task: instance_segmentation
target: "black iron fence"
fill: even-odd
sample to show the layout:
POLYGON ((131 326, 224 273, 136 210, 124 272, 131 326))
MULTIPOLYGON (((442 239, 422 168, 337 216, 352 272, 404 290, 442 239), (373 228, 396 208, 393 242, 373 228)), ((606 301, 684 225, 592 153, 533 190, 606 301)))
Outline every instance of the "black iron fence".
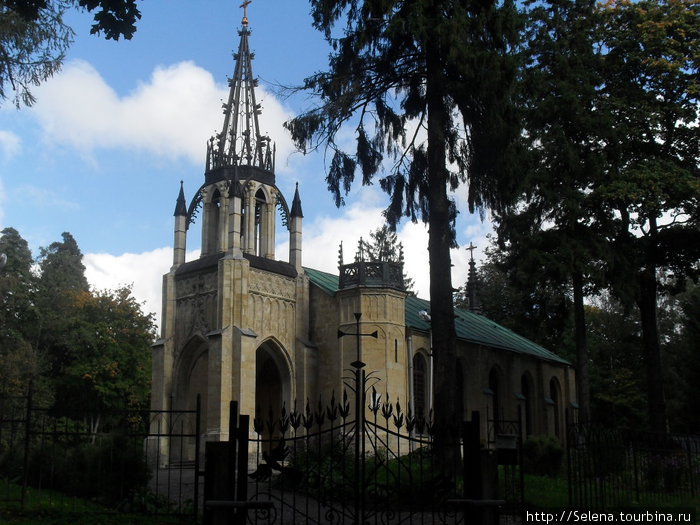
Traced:
POLYGON ((0 500, 27 509, 56 509, 83 514, 121 512, 156 515, 191 516, 195 521, 198 514, 199 468, 199 409, 186 411, 162 411, 136 410, 95 412, 74 410, 58 411, 34 405, 31 394, 20 397, 0 396, 0 500), (192 461, 183 461, 189 452, 192 461))
POLYGON ((700 437, 674 434, 656 434, 645 432, 601 429, 585 425, 570 425, 568 430, 567 447, 569 482, 569 500, 572 507, 596 509, 637 504, 647 506, 682 505, 690 503, 698 496, 700 489, 700 437))
MULTIPOLYGON (((289 409, 254 419, 252 433, 248 416, 239 416, 233 403, 230 418, 230 443, 207 443, 205 475, 204 523, 290 523, 379 524, 420 523, 429 524, 496 523, 509 503, 520 504, 523 494, 515 494, 512 503, 499 494, 498 473, 494 452, 485 447, 478 413, 473 413, 470 421, 435 422, 432 417, 421 418, 367 386, 366 376, 358 365, 353 381, 347 382, 350 392, 341 397, 289 409)), ((510 461, 520 463, 516 450, 510 461)))

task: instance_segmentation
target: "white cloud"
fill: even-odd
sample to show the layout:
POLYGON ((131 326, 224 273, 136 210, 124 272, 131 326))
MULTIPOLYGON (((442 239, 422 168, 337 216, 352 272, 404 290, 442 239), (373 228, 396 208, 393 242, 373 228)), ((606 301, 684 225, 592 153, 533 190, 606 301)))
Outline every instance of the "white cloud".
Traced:
POLYGON ((14 133, 0 129, 0 156, 4 160, 8 160, 16 155, 21 150, 21 140, 19 136, 14 133))
MULTIPOLYGON (((365 198, 354 204, 340 210, 340 214, 332 217, 321 216, 303 224, 302 261, 304 266, 335 274, 338 272, 338 251, 340 242, 343 241, 344 263, 353 262, 359 237, 368 238, 370 233, 385 223, 382 213, 384 207, 375 202, 376 193, 365 190, 365 198)), ((420 297, 429 298, 430 278, 430 270, 428 248, 428 227, 422 223, 406 222, 399 226, 397 233, 398 239, 404 245, 405 267, 405 274, 415 280, 414 290, 420 297)), ((451 250, 452 264, 452 283, 455 288, 463 285, 466 281, 468 269, 468 256, 463 247, 451 250)), ((467 230, 476 229, 481 234, 473 239, 478 246, 486 246, 485 234, 490 231, 488 225, 483 229, 479 226, 468 226, 467 230)), ((286 260, 289 247, 288 240, 284 239, 276 247, 277 258, 286 260)))
MULTIPOLYGON (((37 102, 32 110, 41 125, 45 138, 50 142, 77 149, 88 156, 100 148, 116 148, 141 151, 169 159, 185 158, 195 164, 203 163, 206 151, 206 140, 222 126, 221 101, 227 98, 227 88, 217 84, 209 72, 189 61, 167 66, 157 66, 148 81, 141 83, 125 96, 119 96, 92 65, 84 61, 75 60, 65 65, 62 71, 37 89, 37 102)), ((278 158, 287 158, 294 148, 291 140, 282 128, 282 123, 292 115, 272 94, 259 87, 256 94, 263 107, 260 123, 261 131, 269 134, 277 144, 278 158)))
MULTIPOLYGON (((107 289, 113 290, 125 285, 132 285, 132 292, 137 301, 143 304, 142 310, 146 313, 156 313, 156 320, 160 321, 162 305, 162 276, 169 271, 172 264, 172 247, 164 247, 142 253, 128 253, 117 255, 102 253, 85 254, 83 261, 86 268, 86 276, 92 288, 100 290, 107 289)), ((198 251, 188 252, 188 258, 197 257, 198 251)))

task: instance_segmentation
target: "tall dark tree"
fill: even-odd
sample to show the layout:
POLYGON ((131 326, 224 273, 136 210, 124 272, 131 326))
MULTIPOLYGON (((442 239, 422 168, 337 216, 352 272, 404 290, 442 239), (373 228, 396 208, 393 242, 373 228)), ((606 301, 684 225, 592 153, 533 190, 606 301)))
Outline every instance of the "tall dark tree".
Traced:
POLYGON ((341 205, 359 171, 363 184, 370 184, 378 173, 384 174, 379 183, 391 198, 385 216, 393 228, 404 216, 427 223, 429 230, 430 295, 436 378, 435 403, 438 421, 455 413, 456 336, 452 295, 450 248, 455 245, 454 224, 458 206, 448 193, 467 182, 469 211, 500 207, 514 182, 505 153, 518 131, 513 128, 511 97, 517 64, 511 50, 518 37, 518 14, 512 2, 457 0, 407 1, 311 0, 314 27, 324 32, 333 49, 327 72, 320 72, 306 79, 304 87, 318 96, 319 106, 285 124, 296 143, 304 152, 324 144, 332 158, 326 180, 337 205, 341 205), (344 152, 335 141, 340 130, 354 126, 357 147, 353 153, 344 152))
POLYGON ((68 357, 68 327, 77 313, 75 297, 79 294, 89 292, 89 287, 85 274, 85 268, 82 262, 83 255, 71 233, 63 232, 61 241, 54 242, 47 247, 40 249, 39 263, 40 275, 38 283, 36 301, 40 314, 40 318, 37 328, 37 335, 40 349, 49 361, 53 374, 61 374, 68 357))
POLYGON ((613 116, 611 128, 613 134, 607 145, 609 162, 606 182, 596 189, 614 227, 607 236, 617 254, 611 269, 611 276, 617 295, 629 303, 635 303, 639 309, 642 332, 643 357, 646 366, 649 420, 652 431, 667 431, 667 417, 657 311, 659 292, 668 282, 684 282, 687 277, 697 278, 700 272, 700 129, 697 124, 700 119, 700 4, 693 0, 645 0, 638 2, 617 2, 604 8, 605 22, 601 36, 606 52, 601 107, 613 116), (664 284, 659 282, 659 274, 665 275, 664 284))
POLYGON ((507 251, 517 273, 526 274, 545 285, 556 284, 572 291, 573 303, 577 390, 581 419, 590 420, 589 360, 586 333, 584 298, 597 272, 593 263, 599 259, 603 243, 598 240, 595 215, 597 205, 591 192, 602 172, 603 158, 601 132, 607 128, 606 115, 598 110, 598 90, 603 81, 600 71, 601 57, 596 47, 599 19, 595 2, 590 0, 550 0, 543 2, 532 2, 529 11, 526 53, 528 61, 524 76, 523 103, 523 122, 527 154, 521 162, 526 181, 526 188, 518 205, 496 218, 499 241, 507 251))
POLYGON ((33 259, 27 243, 14 228, 4 228, 0 234, 0 253, 6 256, 5 266, 0 270, 0 359, 2 363, 0 370, 0 392, 24 393, 30 380, 37 374, 39 364, 32 342, 37 322, 37 314, 34 302, 36 286, 36 279, 31 270, 33 259))

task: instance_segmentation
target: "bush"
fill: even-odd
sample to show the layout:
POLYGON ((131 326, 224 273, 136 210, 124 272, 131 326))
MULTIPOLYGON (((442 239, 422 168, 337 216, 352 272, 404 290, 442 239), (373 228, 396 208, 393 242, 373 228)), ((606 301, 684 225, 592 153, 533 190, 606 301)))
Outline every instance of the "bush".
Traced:
POLYGON ((58 490, 70 495, 98 500, 109 505, 114 505, 124 500, 135 489, 145 486, 148 481, 149 473, 141 446, 138 442, 120 435, 110 435, 101 437, 94 442, 70 443, 61 442, 45 443, 32 451, 29 460, 29 481, 31 485, 58 490))
POLYGON ((563 448, 555 436, 531 436, 523 443, 522 448, 525 472, 532 474, 549 476, 554 477, 559 473, 561 467, 563 455, 563 448))

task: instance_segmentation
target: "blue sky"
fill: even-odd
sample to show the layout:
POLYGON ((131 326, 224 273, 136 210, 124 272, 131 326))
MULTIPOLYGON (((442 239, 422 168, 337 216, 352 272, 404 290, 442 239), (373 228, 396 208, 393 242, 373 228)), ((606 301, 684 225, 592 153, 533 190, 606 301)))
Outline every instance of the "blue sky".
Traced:
MULTIPOLYGON (((136 297, 145 303, 145 309, 160 314, 160 277, 172 263, 172 214, 181 179, 188 199, 203 181, 206 142, 222 125, 221 101, 226 97, 226 77, 232 75, 242 12, 237 1, 148 0, 140 3, 142 17, 133 40, 114 42, 90 34, 91 15, 71 12, 67 20, 77 34, 60 73, 33 91, 38 100, 34 107, 17 110, 7 100, 0 108, 0 227, 16 227, 34 251, 59 239, 63 230, 73 233, 85 255, 88 279, 94 288, 111 288, 132 283, 136 297)), ((324 181, 324 160, 321 154, 304 156, 296 152, 280 124, 313 104, 306 94, 285 98, 278 87, 300 84, 305 76, 325 67, 329 50, 321 34, 312 29, 308 0, 255 0, 249 7, 253 69, 261 84, 256 97, 262 102, 261 128, 277 142, 276 183, 290 202, 295 182, 299 183, 304 213, 303 264, 331 272, 336 270, 338 243, 344 241, 346 260, 351 259, 357 239, 383 224, 381 213, 388 200, 376 184, 369 188, 354 187, 345 207, 336 210, 324 181)), ((428 297, 427 231, 423 225, 401 224, 398 235, 405 247, 408 273, 415 278, 419 295, 428 297)), ((474 241, 481 250, 490 227, 466 211, 466 187, 455 193, 459 208, 458 240, 463 247, 474 241)), ((466 279, 467 252, 462 248, 453 252, 453 285, 461 286, 466 279)), ((189 258, 197 256, 200 223, 194 223, 188 236, 189 258)), ((279 226, 277 258, 287 260, 287 239, 279 226)))

